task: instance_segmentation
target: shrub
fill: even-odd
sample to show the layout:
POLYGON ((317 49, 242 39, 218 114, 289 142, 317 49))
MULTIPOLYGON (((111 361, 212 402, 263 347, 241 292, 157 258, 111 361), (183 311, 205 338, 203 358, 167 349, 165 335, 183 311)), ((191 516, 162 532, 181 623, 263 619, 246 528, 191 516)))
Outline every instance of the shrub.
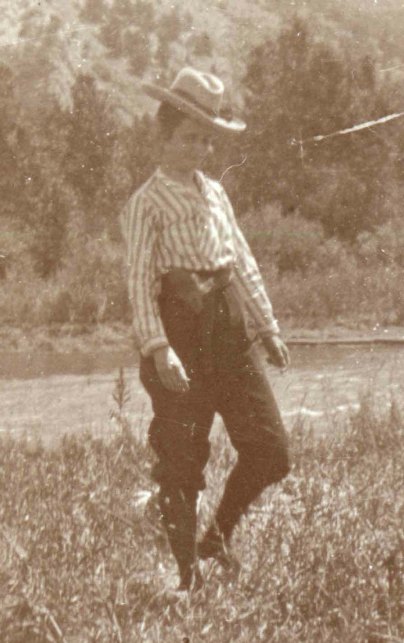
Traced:
POLYGON ((402 225, 398 222, 391 221, 381 226, 377 227, 373 232, 363 232, 358 235, 356 245, 356 251, 361 260, 366 264, 374 266, 378 264, 391 265, 395 264, 404 268, 404 230, 402 225))
POLYGON ((253 251, 260 261, 272 260, 281 274, 290 271, 297 271, 306 272, 315 261, 319 248, 325 240, 321 225, 304 219, 297 214, 291 214, 287 216, 282 216, 280 208, 275 204, 265 207, 260 211, 243 218, 243 223, 253 251))
POLYGON ((124 269, 124 251, 121 242, 112 242, 106 236, 98 239, 89 239, 82 245, 77 254, 73 254, 65 260, 57 279, 63 290, 69 298, 69 321, 73 322, 80 321, 94 322, 124 320, 129 321, 129 309, 126 280, 124 269))
POLYGON ((41 325, 53 323, 80 322, 93 323, 130 320, 130 315, 125 274, 123 268, 123 250, 119 242, 111 242, 106 239, 93 239, 86 242, 66 259, 55 275, 47 279, 42 279, 36 275, 35 270, 27 259, 22 265, 13 265, 2 285, 0 292, 0 323, 16 325, 22 324, 41 325))
POLYGON ((279 204, 272 204, 255 213, 251 213, 242 219, 242 224, 254 253, 260 262, 266 263, 271 262, 277 269, 281 275, 291 272, 299 272, 304 275, 312 269, 321 269, 336 268, 346 261, 348 253, 346 248, 341 241, 333 237, 327 238, 320 223, 308 220, 296 213, 283 216, 279 204))

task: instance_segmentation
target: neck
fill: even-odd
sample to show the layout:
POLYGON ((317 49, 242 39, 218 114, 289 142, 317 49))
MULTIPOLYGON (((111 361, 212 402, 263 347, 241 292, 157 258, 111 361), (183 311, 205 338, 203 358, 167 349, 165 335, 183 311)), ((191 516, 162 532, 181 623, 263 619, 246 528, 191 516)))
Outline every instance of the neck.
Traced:
POLYGON ((193 183, 196 169, 194 168, 188 169, 176 168, 170 163, 162 159, 160 166, 161 170, 169 177, 175 180, 179 181, 183 183, 193 183))

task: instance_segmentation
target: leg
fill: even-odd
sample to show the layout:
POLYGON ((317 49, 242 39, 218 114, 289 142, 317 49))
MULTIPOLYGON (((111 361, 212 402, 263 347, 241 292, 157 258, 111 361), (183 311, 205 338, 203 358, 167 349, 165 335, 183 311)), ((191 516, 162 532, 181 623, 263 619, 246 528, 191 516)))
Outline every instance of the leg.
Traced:
POLYGON ((289 468, 287 437, 278 408, 262 364, 254 351, 249 351, 242 362, 227 369, 222 369, 217 379, 221 383, 217 393, 217 409, 222 416, 231 441, 238 454, 238 460, 227 481, 223 497, 217 510, 215 523, 208 531, 200 548, 207 555, 229 542, 234 528, 242 514, 246 512, 249 506, 267 486, 280 480, 287 475, 289 468))
POLYGON ((197 490, 180 488, 174 484, 170 486, 163 482, 160 487, 159 498, 159 504, 171 549, 178 565, 180 580, 179 589, 189 589, 194 581, 198 582, 198 570, 196 562, 196 514, 197 490))
POLYGON ((180 587, 185 589, 190 587, 197 571, 196 566, 196 507, 198 492, 205 487, 203 471, 209 456, 209 433, 214 415, 213 406, 207 394, 199 384, 192 381, 190 391, 185 394, 172 393, 163 387, 160 382, 151 360, 143 360, 141 366, 141 379, 152 400, 154 415, 149 431, 149 441, 158 458, 153 474, 160 487, 159 497, 160 507, 171 548, 178 565, 180 576, 180 587))

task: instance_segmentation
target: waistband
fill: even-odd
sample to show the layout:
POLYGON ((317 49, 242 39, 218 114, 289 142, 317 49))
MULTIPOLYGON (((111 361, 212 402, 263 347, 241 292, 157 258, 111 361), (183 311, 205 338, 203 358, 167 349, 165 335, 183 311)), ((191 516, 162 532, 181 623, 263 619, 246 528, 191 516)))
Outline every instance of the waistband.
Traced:
POLYGON ((221 269, 209 271, 192 271, 181 268, 174 268, 162 276, 161 281, 161 296, 176 298, 182 300, 191 308, 194 313, 199 314, 203 309, 209 294, 217 290, 224 290, 231 284, 233 268, 230 266, 221 269))

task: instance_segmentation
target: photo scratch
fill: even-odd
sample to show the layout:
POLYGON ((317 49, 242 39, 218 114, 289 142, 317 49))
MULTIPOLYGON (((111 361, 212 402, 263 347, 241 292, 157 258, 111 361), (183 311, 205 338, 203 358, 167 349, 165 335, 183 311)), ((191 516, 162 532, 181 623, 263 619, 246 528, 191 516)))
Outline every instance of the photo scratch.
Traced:
POLYGON ((230 170, 237 167, 241 167, 245 163, 247 159, 247 155, 243 155, 242 160, 240 163, 231 165, 227 167, 225 171, 222 174, 219 180, 219 183, 221 183, 223 179, 230 170))
POLYGON ((339 130, 323 135, 317 135, 303 139, 291 139, 291 145, 299 145, 301 150, 303 144, 314 142, 320 142, 327 139, 367 129, 377 125, 386 123, 404 116, 404 112, 399 112, 397 113, 393 113, 375 120, 368 121, 352 126, 348 128, 339 130))

